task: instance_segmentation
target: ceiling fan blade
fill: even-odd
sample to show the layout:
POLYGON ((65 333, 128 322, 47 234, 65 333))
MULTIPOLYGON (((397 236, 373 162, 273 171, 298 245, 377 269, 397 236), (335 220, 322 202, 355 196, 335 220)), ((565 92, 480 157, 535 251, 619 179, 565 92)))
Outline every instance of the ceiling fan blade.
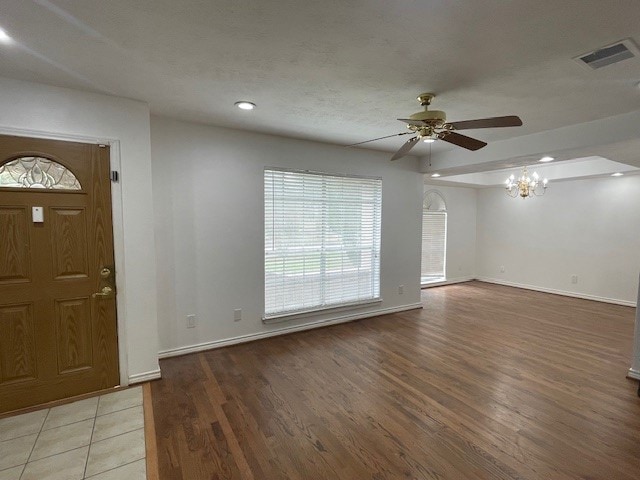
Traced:
POLYGON ((478 150, 486 146, 487 143, 464 135, 448 131, 444 131, 446 132, 441 132, 438 136, 441 140, 473 151, 478 150))
POLYGON ((430 125, 428 123, 421 120, 405 119, 396 119, 402 122, 410 125, 419 126, 426 126, 430 125))
POLYGON ((352 147, 363 144, 375 141, 382 139, 398 136, 402 135, 411 134, 415 132, 400 132, 402 133, 394 134, 377 138, 370 140, 365 141, 356 143, 354 144, 346 145, 347 148, 352 147))
POLYGON ((391 160, 396 160, 404 156, 418 143, 419 137, 417 136, 410 139, 401 146, 399 150, 395 153, 391 160))
POLYGON ((487 128, 508 127, 513 127, 520 126, 523 124, 521 119, 517 116, 504 116, 502 117, 493 117, 489 118, 454 122, 449 123, 455 130, 487 128))

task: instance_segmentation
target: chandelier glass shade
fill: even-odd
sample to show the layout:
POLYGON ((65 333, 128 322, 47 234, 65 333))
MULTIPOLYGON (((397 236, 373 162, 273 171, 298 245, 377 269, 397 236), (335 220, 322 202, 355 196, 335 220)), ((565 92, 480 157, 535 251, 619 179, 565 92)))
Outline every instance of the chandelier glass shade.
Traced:
POLYGON ((526 165, 525 166, 520 177, 516 179, 513 173, 505 182, 508 195, 514 198, 519 196, 524 198, 543 195, 546 191, 548 180, 545 178, 541 180, 536 172, 529 176, 526 165))

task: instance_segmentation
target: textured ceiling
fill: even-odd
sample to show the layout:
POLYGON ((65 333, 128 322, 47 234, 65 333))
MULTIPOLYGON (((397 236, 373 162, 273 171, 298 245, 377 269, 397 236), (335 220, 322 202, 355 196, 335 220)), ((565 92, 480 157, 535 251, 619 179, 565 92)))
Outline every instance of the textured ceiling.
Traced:
MULTIPOLYGON (((640 41, 640 3, 636 0, 531 0, 429 0, 326 0, 319 2, 292 0, 34 0, 1 0, 0 26, 16 39, 16 45, 0 48, 0 75, 8 77, 113 94, 149 102, 153 113, 212 124, 341 144, 355 142, 403 131, 404 127, 397 119, 419 110, 415 95, 428 90, 438 94, 433 107, 446 111, 450 120, 517 114, 525 121, 522 128, 472 132, 478 138, 494 141, 611 116, 640 109, 640 59, 633 59, 593 72, 572 62, 572 57, 629 36, 640 41), (241 112, 232 105, 241 98, 259 104, 254 112, 241 112)), ((398 138, 369 144, 372 149, 396 150, 403 141, 398 138)), ((415 153, 426 154, 428 146, 420 145, 415 153)))

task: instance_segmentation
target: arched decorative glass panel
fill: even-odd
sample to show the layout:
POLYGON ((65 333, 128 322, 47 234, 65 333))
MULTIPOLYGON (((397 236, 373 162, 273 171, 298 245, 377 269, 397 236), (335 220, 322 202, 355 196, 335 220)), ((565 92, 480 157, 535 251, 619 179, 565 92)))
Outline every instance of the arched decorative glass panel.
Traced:
POLYGON ((15 159, 0 166, 0 187, 11 188, 54 189, 63 190, 81 190, 81 185, 73 173, 64 166, 52 160, 41 157, 28 156, 15 159))
POLYGON ((425 193, 424 198, 423 205, 423 209, 429 211, 439 211, 443 212, 446 211, 446 204, 444 199, 440 193, 434 190, 432 190, 425 193))

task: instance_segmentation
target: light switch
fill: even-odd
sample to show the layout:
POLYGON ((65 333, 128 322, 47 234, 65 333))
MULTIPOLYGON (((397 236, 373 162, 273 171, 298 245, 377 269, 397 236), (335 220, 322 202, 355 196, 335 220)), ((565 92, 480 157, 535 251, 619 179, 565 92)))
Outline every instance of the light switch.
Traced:
POLYGON ((44 222, 44 218, 43 207, 34 206, 33 208, 32 206, 32 221, 35 223, 42 223, 44 222))

